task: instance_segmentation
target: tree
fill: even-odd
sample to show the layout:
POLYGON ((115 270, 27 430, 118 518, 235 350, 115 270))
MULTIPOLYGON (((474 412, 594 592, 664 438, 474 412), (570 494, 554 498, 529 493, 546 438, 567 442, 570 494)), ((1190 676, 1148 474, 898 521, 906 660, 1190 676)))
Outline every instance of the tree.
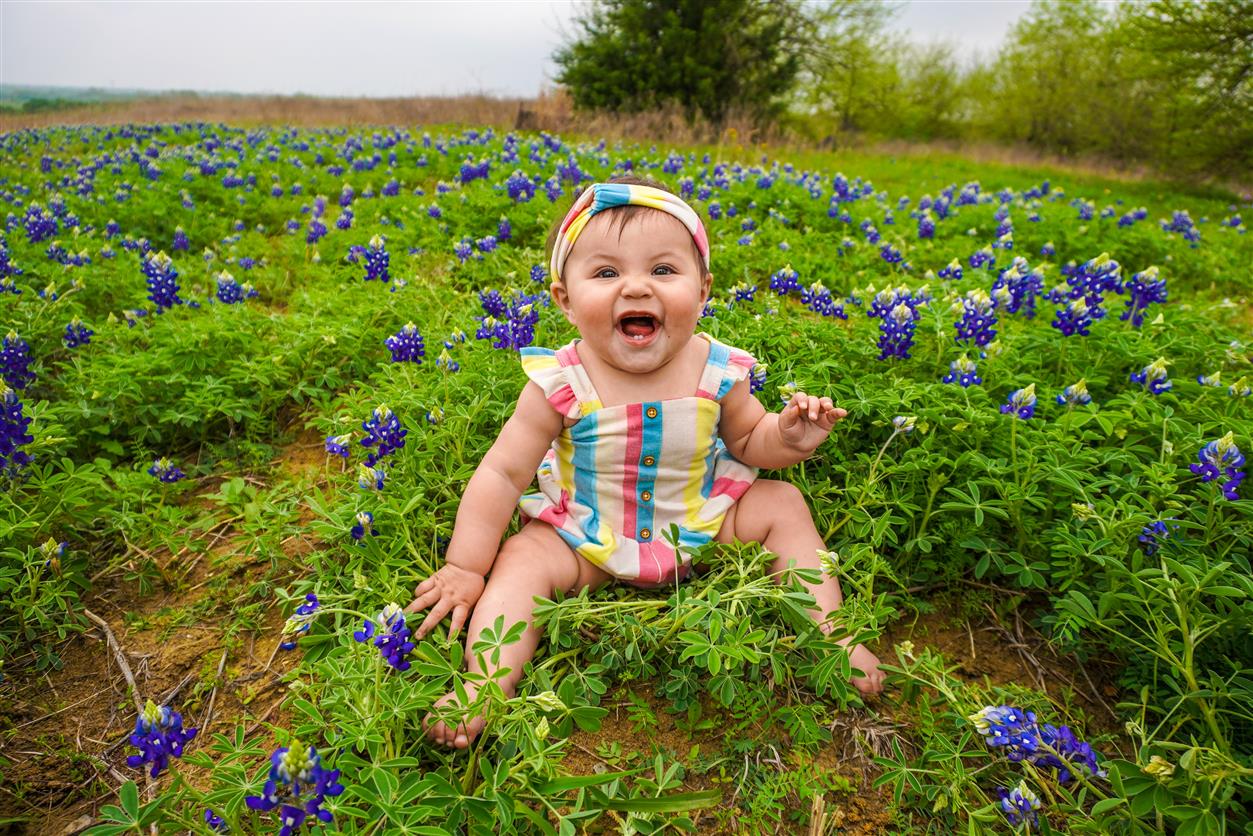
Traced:
POLYGON ((778 115, 800 69, 807 26, 798 0, 597 0, 575 21, 582 33, 553 54, 560 71, 557 80, 568 88, 576 107, 630 113, 677 103, 690 121, 699 115, 720 126, 731 111, 744 110, 761 122, 778 115))
POLYGON ((1253 167, 1253 0, 1213 0, 1201 3, 1179 0, 1156 0, 1134 6, 1125 23, 1125 31, 1136 52, 1136 79, 1161 91, 1164 102, 1161 113, 1164 144, 1157 151, 1161 162, 1219 174, 1246 176, 1253 167))

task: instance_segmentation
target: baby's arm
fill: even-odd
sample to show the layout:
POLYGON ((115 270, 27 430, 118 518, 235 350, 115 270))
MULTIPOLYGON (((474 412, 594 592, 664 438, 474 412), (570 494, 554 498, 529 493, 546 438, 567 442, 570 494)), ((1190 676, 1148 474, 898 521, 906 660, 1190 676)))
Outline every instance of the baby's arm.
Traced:
POLYGON ((768 413, 756 398, 750 394, 748 380, 741 380, 734 385, 721 402, 720 434, 730 453, 738 460, 751 466, 769 469, 784 468, 804 460, 824 441, 836 423, 848 414, 844 409, 835 408, 830 398, 811 396, 798 392, 780 413, 768 413))
POLYGON ((483 591, 486 577, 495 560, 503 533, 511 520, 519 498, 530 484, 543 457, 562 428, 562 418, 549 403, 538 385, 529 380, 519 397, 516 408, 467 484, 457 514, 444 565, 415 588, 415 600, 406 608, 406 612, 415 612, 430 606, 431 610, 415 634, 420 638, 451 612, 450 637, 457 634, 483 591))

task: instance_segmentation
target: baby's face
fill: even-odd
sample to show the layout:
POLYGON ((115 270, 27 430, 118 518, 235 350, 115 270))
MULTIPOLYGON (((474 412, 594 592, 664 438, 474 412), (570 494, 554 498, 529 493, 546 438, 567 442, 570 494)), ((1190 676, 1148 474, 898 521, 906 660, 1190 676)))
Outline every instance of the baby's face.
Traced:
POLYGON ((710 289, 711 277, 702 278, 703 266, 694 256, 690 232, 679 220, 659 210, 644 213, 623 228, 620 235, 608 212, 593 216, 577 240, 562 270, 562 282, 552 285, 553 297, 583 339, 579 351, 590 351, 607 364, 628 373, 645 374, 662 368, 683 350, 691 340, 710 289))

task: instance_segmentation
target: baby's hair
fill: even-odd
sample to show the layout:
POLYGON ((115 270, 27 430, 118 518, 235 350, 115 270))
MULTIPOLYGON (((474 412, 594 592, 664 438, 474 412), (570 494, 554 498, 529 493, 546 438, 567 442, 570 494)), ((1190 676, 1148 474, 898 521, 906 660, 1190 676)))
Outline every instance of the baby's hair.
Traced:
MULTIPOLYGON (((607 208, 599 213, 611 215, 611 223, 616 226, 619 237, 628 224, 638 219, 641 214, 660 211, 649 207, 637 205, 627 205, 607 208)), ((614 184, 636 185, 652 187, 671 194, 675 194, 672 190, 663 184, 652 179, 635 175, 618 175, 603 182, 614 184)), ((550 262, 561 224, 570 207, 566 206, 566 211, 559 216, 551 228, 547 237, 545 263, 550 262)), ((701 269, 702 279, 708 276, 710 272, 706 269, 704 258, 694 240, 690 240, 693 257, 701 269)), ((697 211, 693 205, 693 211, 697 211)))

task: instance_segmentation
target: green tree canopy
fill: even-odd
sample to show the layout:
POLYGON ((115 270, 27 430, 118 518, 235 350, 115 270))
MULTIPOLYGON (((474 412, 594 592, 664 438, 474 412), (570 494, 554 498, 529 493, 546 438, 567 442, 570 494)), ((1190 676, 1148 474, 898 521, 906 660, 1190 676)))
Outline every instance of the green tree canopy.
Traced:
POLYGON ((678 104, 690 120, 700 116, 720 125, 731 111, 742 110, 763 121, 779 114, 800 70, 808 25, 798 0, 596 0, 576 22, 581 34, 555 52, 554 59, 560 69, 558 81, 568 88, 577 107, 631 113, 672 104, 678 104))

